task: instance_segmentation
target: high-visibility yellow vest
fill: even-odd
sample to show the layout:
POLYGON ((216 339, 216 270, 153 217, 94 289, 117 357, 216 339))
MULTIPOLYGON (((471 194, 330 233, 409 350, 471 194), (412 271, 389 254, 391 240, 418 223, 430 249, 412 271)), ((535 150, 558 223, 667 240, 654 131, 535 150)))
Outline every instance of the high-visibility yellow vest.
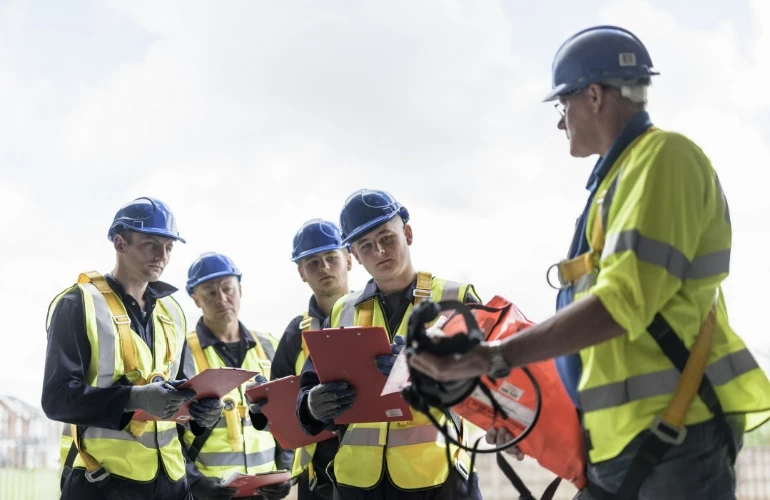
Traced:
MULTIPOLYGON (((365 489, 375 487, 387 473, 391 482, 400 489, 413 490, 437 487, 446 482, 450 469, 447 460, 446 443, 443 437, 426 416, 415 409, 411 408, 413 420, 401 422, 353 424, 348 426, 334 460, 334 471, 337 482, 342 485, 365 489)), ((333 329, 342 326, 381 326, 389 330, 379 299, 375 297, 356 306, 362 292, 355 292, 345 296, 336 302, 330 314, 330 324, 333 329)), ((417 302, 428 297, 437 302, 443 300, 463 300, 469 286, 432 277, 430 273, 420 272, 414 295, 417 302)), ((450 455, 456 466, 463 468, 466 472, 470 470, 469 457, 454 445, 450 445, 450 455)), ((408 321, 414 307, 410 304, 396 332, 389 332, 389 336, 401 335, 406 337, 408 321)), ((441 424, 446 423, 446 418, 440 411, 432 410, 434 418, 441 424)), ((454 430, 454 424, 450 423, 448 427, 454 430)))
MULTIPOLYGON (((314 443, 294 451, 294 455, 292 469, 292 478, 301 475, 307 468, 308 472, 309 483, 314 484, 316 475, 312 462, 313 457, 316 449, 316 444, 314 443)), ((321 322, 318 318, 312 317, 306 311, 299 326, 301 332, 310 331, 316 331, 322 328, 321 322)), ((309 352, 303 336, 301 344, 302 347, 298 354, 295 364, 295 375, 300 375, 304 364, 309 354, 309 352)))
MULTIPOLYGON (((79 288, 83 302, 87 336, 91 347, 91 357, 83 382, 94 387, 109 387, 125 375, 132 384, 143 384, 155 375, 172 378, 179 370, 186 326, 183 310, 171 296, 159 299, 152 313, 154 341, 152 349, 132 330, 125 306, 103 277, 94 271, 79 275, 77 284, 58 295, 49 306, 48 325, 56 305, 69 292, 79 288)), ((175 422, 149 422, 145 424, 132 421, 125 429, 119 431, 88 426, 80 436, 74 426, 65 426, 60 443, 62 462, 66 459, 76 434, 81 447, 72 466, 93 472, 101 466, 113 475, 138 482, 152 481, 158 473, 158 458, 162 461, 164 469, 171 480, 176 481, 185 476, 185 464, 175 422)))
MULTIPOLYGON (((717 176, 705 154, 686 137, 652 128, 638 137, 619 156, 600 185, 588 216, 586 233, 591 251, 558 264, 561 286, 572 286, 575 301, 591 294, 597 296, 627 334, 581 350, 582 374, 577 388, 585 427, 590 437, 589 457, 593 463, 615 458, 635 436, 648 429, 672 399, 680 374, 646 329, 655 315, 660 314, 687 348, 692 350, 722 281, 728 276, 731 239, 729 211, 717 176)), ((746 414, 746 432, 770 419, 770 382, 744 344, 729 325, 724 297, 720 292, 714 310, 715 325, 705 373, 714 387, 725 414, 746 414)), ((696 397, 684 419, 684 425, 698 424, 714 417, 702 400, 696 397)))
MULTIPOLYGON (((194 459, 195 465, 204 475, 224 478, 235 472, 250 474, 275 470, 275 442, 271 432, 255 430, 251 422, 248 411, 248 402, 244 393, 245 384, 233 390, 224 397, 225 409, 222 416, 212 429, 210 434, 194 459)), ((278 342, 270 334, 252 331, 251 334, 256 342, 256 347, 248 350, 240 368, 259 372, 269 380, 272 361, 278 342)), ((218 368, 228 366, 212 345, 202 350, 196 331, 187 334, 188 343, 194 364, 195 375, 208 368, 218 368)), ((184 434, 184 441, 187 448, 191 447, 196 437, 188 428, 184 434)))

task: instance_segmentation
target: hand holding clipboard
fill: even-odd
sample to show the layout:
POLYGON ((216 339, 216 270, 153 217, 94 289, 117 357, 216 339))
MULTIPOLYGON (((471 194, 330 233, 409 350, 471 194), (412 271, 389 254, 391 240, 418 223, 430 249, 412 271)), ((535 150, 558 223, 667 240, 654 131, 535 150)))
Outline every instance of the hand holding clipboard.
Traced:
POLYGON ((354 327, 302 332, 321 384, 338 381, 344 381, 356 391, 351 407, 333 420, 337 424, 397 421, 411 420, 412 416, 408 405, 399 393, 380 395, 385 384, 387 377, 379 371, 375 360, 379 356, 392 356, 393 352, 386 331, 381 327, 354 327))

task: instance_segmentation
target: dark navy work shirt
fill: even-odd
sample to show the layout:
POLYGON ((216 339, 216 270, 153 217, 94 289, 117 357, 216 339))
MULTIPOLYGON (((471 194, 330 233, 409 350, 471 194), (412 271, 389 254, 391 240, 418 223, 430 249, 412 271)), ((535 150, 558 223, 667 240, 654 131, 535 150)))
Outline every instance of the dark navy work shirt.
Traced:
MULTIPOLYGON (((104 388, 90 386, 83 381, 91 358, 91 346, 87 336, 83 301, 80 289, 76 288, 63 296, 53 311, 49 327, 41 405, 47 416, 52 420, 84 426, 91 426, 121 431, 130 421, 133 413, 124 411, 129 399, 131 385, 125 377, 110 387, 104 388)), ((159 281, 148 285, 143 297, 147 314, 143 312, 136 300, 124 290, 123 286, 108 274, 104 277, 123 303, 129 316, 131 329, 149 346, 153 346, 153 327, 152 314, 158 299, 168 296, 177 291, 175 287, 159 281)), ((183 368, 184 363, 180 363, 179 373, 175 374, 176 379, 186 379, 183 368)), ((187 354, 186 342, 182 354, 182 361, 187 354)))
MULTIPOLYGON (((590 250, 589 243, 586 236, 586 227, 588 215, 597 190, 600 185, 619 156, 636 138, 652 126, 648 112, 640 112, 632 118, 613 143, 606 156, 599 158, 589 178, 586 188, 589 192, 589 197, 583 212, 577 222, 569 252, 568 258, 573 258, 590 250)), ((578 353, 556 358, 555 363, 562 382, 576 407, 579 408, 577 388, 583 367, 578 353)), ((570 286, 558 292, 556 307, 557 311, 573 302, 574 296, 574 287, 570 286)))

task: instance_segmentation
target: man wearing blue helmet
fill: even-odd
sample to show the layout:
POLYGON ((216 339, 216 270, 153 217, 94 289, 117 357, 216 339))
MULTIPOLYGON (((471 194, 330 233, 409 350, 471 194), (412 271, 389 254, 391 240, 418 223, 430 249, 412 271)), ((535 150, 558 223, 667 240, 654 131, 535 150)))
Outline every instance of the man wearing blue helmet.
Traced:
MULTIPOLYGON (((247 387, 267 382, 277 342, 270 334, 247 329, 238 319, 242 293, 240 271, 228 256, 211 252, 200 256, 189 268, 186 290, 203 313, 194 330, 188 333, 187 338, 191 355, 187 360, 189 364, 185 369, 186 373, 196 374, 209 368, 233 367, 261 372, 251 383, 235 389, 224 397, 224 414, 217 423, 203 435, 197 436, 188 429, 184 433, 184 442, 188 455, 187 469, 193 495, 196 500, 227 500, 238 490, 220 485, 221 481, 234 473, 252 474, 291 467, 291 454, 284 456, 270 433, 265 430, 257 430, 246 417, 249 403, 244 393, 247 387)), ((243 498, 278 500, 288 495, 291 485, 289 481, 261 488, 257 495, 243 498)))
MULTIPOLYGON (((351 258, 341 239, 340 230, 334 223, 320 219, 312 219, 303 224, 294 237, 291 260, 296 263, 300 278, 311 288, 313 294, 310 298, 307 311, 295 317, 289 324, 279 342, 272 368, 272 378, 276 379, 300 374, 308 353, 302 338, 302 331, 319 330, 336 300, 348 293, 348 273, 352 266, 351 258)), ((338 447, 338 439, 330 439, 295 451, 292 475, 297 479, 299 500, 332 500, 332 485, 326 470, 338 447)))
MULTIPOLYGON (((343 245, 349 245, 351 252, 372 277, 363 290, 346 295, 335 302, 325 325, 334 328, 345 326, 383 326, 392 340, 392 355, 379 357, 376 362, 382 374, 389 374, 396 356, 403 348, 408 321, 414 305, 425 298, 479 302, 472 285, 457 283, 435 277, 431 273, 415 271, 408 248, 413 240, 408 211, 387 192, 363 189, 348 197, 340 216, 343 245)), ((333 473, 337 493, 334 498, 380 500, 395 498, 421 500, 469 498, 481 499, 477 477, 469 482, 470 461, 467 455, 452 445, 449 449, 452 465, 447 462, 447 451, 440 441, 439 432, 425 415, 412 408, 413 420, 388 423, 352 424, 338 430, 342 435, 340 447, 334 458, 333 473)), ((307 433, 317 434, 325 428, 335 428, 333 420, 351 406, 356 394, 343 380, 321 384, 309 357, 302 369, 298 416, 307 433)), ((467 437, 468 427, 460 418, 450 421, 437 410, 433 418, 452 427, 462 439, 467 437)))
POLYGON ((727 201, 714 168, 702 150, 685 136, 655 128, 646 109, 646 91, 654 72, 650 55, 637 37, 623 28, 602 25, 578 32, 560 47, 553 62, 553 88, 545 100, 559 100, 559 129, 566 131, 573 157, 601 156, 588 180, 588 202, 578 222, 567 259, 552 266, 558 278, 557 315, 501 343, 484 344, 467 355, 452 359, 419 354, 411 360, 412 366, 439 380, 463 379, 481 374, 503 372, 525 364, 555 357, 563 385, 571 395, 583 423, 588 451, 587 490, 578 494, 581 499, 735 499, 736 480, 734 466, 744 433, 770 420, 770 382, 729 323, 720 283, 728 276, 731 244, 731 225, 727 201))
MULTIPOLYGON (((48 336, 42 402, 42 408, 50 419, 66 423, 62 438, 61 457, 63 466, 62 500, 190 499, 183 454, 176 423, 172 421, 145 422, 133 420, 134 412, 140 410, 160 418, 170 418, 185 401, 195 397, 194 391, 176 389, 180 380, 188 378, 184 369, 187 347, 184 336, 186 325, 182 309, 171 296, 177 289, 158 280, 168 263, 175 241, 181 241, 173 214, 161 200, 145 197, 130 202, 117 211, 107 237, 115 246, 117 261, 112 273, 103 276, 95 271, 82 273, 75 284, 58 295, 50 305, 47 324, 48 336)), ((191 404, 190 430, 201 435, 217 421, 222 411, 221 400, 204 398, 191 404)))

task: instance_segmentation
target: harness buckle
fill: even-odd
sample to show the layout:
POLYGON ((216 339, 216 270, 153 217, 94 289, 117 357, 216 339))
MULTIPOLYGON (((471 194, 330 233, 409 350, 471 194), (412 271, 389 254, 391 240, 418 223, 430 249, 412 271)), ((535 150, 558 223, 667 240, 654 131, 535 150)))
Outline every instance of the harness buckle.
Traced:
POLYGON ((675 426, 663 420, 661 416, 659 415, 654 419, 650 430, 652 434, 662 441, 674 445, 679 445, 684 441, 687 434, 687 429, 685 425, 680 428, 675 426))
POLYGON ((560 266, 563 262, 559 262, 552 265, 547 269, 546 274, 546 280, 549 286, 557 290, 562 290, 568 287, 570 283, 565 283, 563 276, 561 272, 560 266), (560 286, 556 286, 552 283, 551 278, 552 271, 555 267, 557 270, 557 277, 559 285, 560 286))
POLYGON ((86 471, 85 474, 86 479, 91 483, 98 483, 105 480, 109 478, 111 474, 107 469, 102 466, 92 472, 86 471))
POLYGON ((130 325, 130 319, 128 315, 124 314, 122 315, 116 315, 112 317, 116 325, 130 325))
POLYGON ((416 298, 431 298, 431 294, 430 290, 415 288, 413 292, 413 296, 416 298))
POLYGON ((461 460, 459 456, 455 461, 455 467, 465 481, 468 481, 470 474, 462 460, 461 460))

